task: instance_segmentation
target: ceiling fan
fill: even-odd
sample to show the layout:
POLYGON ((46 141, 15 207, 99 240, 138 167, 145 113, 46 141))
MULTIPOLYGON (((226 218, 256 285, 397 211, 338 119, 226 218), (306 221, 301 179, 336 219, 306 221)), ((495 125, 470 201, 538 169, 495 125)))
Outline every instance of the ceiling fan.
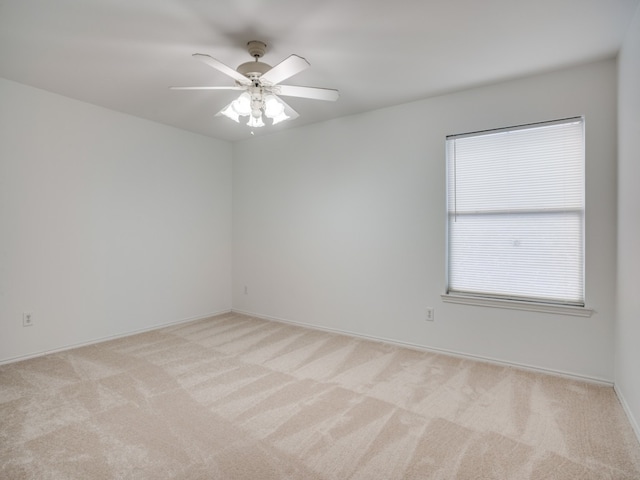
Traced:
POLYGON ((294 54, 273 67, 258 60, 264 55, 267 45, 262 41, 250 41, 247 45, 249 54, 254 57, 254 61, 243 63, 235 70, 208 55, 196 53, 193 57, 227 75, 235 80, 235 86, 213 86, 169 87, 174 90, 233 90, 244 91, 241 95, 222 109, 215 115, 223 115, 239 123, 240 117, 249 117, 247 125, 251 127, 264 127, 263 114, 270 119, 274 125, 288 119, 298 118, 299 114, 283 101, 279 96, 299 97, 318 100, 333 101, 337 100, 339 93, 336 89, 288 85, 282 85, 281 82, 304 70, 310 66, 309 62, 304 58, 294 54))

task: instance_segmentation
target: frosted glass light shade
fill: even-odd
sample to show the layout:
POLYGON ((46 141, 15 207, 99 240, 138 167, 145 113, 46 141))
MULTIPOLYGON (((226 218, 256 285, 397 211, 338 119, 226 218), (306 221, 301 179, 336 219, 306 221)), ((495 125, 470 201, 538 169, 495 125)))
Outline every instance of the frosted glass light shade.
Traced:
POLYGON ((265 114, 267 117, 272 119, 274 125, 288 119, 290 117, 285 114, 285 108, 284 104, 279 101, 276 97, 272 95, 268 95, 265 99, 265 114))
POLYGON ((248 126, 253 127, 261 127, 265 125, 263 121, 261 116, 257 117, 251 115, 247 124, 248 126))
POLYGON ((267 94, 263 96, 262 92, 252 94, 248 92, 244 92, 219 113, 234 121, 239 123, 239 117, 250 116, 247 125, 251 127, 260 127, 265 126, 262 116, 263 112, 266 117, 272 120, 273 125, 277 124, 290 118, 290 116, 285 113, 286 105, 273 94, 267 94))
POLYGON ((239 116, 238 114, 233 107, 233 102, 220 112, 221 114, 234 121, 239 124, 239 116))
POLYGON ((273 118, 272 121, 273 125, 275 125, 290 118, 291 117, 287 116, 283 111, 281 114, 273 118))
POLYGON ((284 105, 279 101, 278 101, 276 97, 272 95, 265 96, 265 115, 269 118, 274 118, 278 116, 284 112, 284 105))
POLYGON ((244 92, 235 100, 231 104, 236 113, 241 116, 245 116, 250 115, 251 111, 251 96, 248 92, 244 92))

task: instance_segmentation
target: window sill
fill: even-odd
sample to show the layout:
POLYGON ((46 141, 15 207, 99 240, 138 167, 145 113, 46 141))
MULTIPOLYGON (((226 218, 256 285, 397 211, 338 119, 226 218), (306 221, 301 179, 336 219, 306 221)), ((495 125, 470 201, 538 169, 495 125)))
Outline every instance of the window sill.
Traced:
POLYGON ((585 317, 592 317, 593 309, 584 307, 561 305, 527 302, 511 300, 496 299, 450 294, 442 294, 441 297, 445 303, 452 303, 479 306, 509 309, 548 313, 574 316, 585 317))

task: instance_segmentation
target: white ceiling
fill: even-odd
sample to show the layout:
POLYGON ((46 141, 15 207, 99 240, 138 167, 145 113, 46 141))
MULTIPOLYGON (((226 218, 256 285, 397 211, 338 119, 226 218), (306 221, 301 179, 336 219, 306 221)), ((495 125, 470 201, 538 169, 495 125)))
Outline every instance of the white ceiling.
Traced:
POLYGON ((192 0, 0 0, 0 76, 5 78, 129 114, 232 142, 251 136, 251 128, 214 115, 238 93, 221 91, 169 91, 170 85, 233 85, 233 80, 190 56, 194 53, 206 53, 234 68, 251 59, 246 50, 248 40, 262 40, 269 45, 263 61, 274 66, 293 52, 308 59, 312 67, 282 83, 339 89, 341 98, 335 103, 287 97, 286 101, 301 114, 296 120, 255 130, 256 135, 407 102, 447 92, 614 56, 640 0, 192 0))

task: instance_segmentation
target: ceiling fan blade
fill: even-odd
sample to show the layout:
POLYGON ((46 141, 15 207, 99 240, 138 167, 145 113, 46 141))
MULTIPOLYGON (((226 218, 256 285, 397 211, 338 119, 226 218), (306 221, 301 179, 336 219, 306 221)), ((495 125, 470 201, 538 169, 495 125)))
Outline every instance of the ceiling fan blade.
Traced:
POLYGON ((208 55, 196 53, 196 54, 191 55, 195 58, 227 75, 235 80, 239 83, 243 85, 250 85, 251 81, 246 77, 240 73, 228 66, 208 55))
POLYGON ((336 101, 339 96, 339 90, 322 88, 287 85, 280 85, 275 87, 274 88, 274 93, 285 96, 297 97, 329 101, 336 101))
POLYGON ((168 89, 175 90, 246 90, 246 87, 242 86, 172 86, 168 89))
POLYGON ((284 80, 302 71, 310 66, 309 62, 305 59, 297 55, 293 54, 288 57, 265 73, 260 78, 260 82, 264 85, 275 85, 284 80))

